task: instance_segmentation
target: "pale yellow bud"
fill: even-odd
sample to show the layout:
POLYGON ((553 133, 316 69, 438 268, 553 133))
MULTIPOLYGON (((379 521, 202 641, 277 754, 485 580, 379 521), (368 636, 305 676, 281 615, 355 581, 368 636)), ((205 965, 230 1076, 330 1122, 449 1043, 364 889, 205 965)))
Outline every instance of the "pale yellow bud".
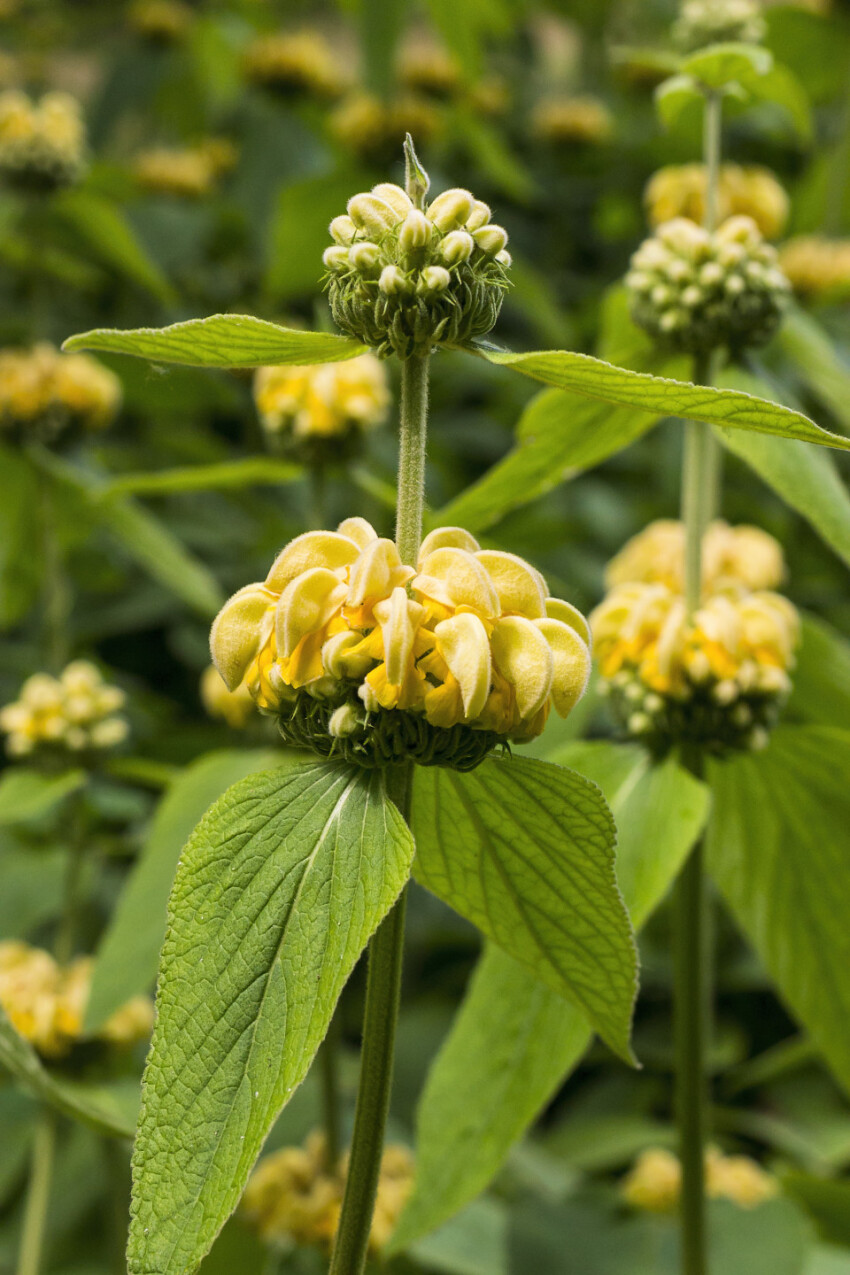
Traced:
POLYGON ((442 241, 440 245, 440 254, 449 266, 457 264, 468 260, 476 244, 472 237, 466 230, 457 230, 449 233, 442 241))
POLYGON ((375 244, 370 242, 360 242, 353 245, 348 251, 348 258, 351 265, 360 273, 368 273, 374 270, 381 258, 380 248, 375 244))
POLYGON ((429 206, 427 210, 428 217, 438 229, 445 232, 463 226, 467 221, 476 202, 469 191, 458 188, 453 188, 441 193, 429 206))
POLYGON ((513 259, 510 253, 505 248, 496 254, 494 260, 508 270, 513 264, 513 259))
POLYGON ((336 709, 331 716, 328 726, 328 733, 335 738, 344 738, 354 733, 362 724, 358 713, 354 705, 347 703, 336 709))
POLYGON ((451 276, 445 268, 437 266, 428 266, 420 274, 416 291, 426 293, 438 293, 447 289, 451 282, 451 276))
POLYGON ((396 265, 386 265, 382 271, 379 280, 379 286, 382 292, 391 295, 410 291, 411 287, 403 271, 396 265))
POLYGON ((472 232, 479 229, 488 223, 491 218, 491 209, 484 201, 474 200, 472 205, 472 209, 466 219, 465 226, 468 231, 472 232))
POLYGON ((373 194, 357 194, 350 199, 347 206, 348 214, 356 226, 379 238, 388 230, 397 224, 400 218, 396 210, 384 200, 373 194))
POLYGON ((340 215, 332 220, 329 227, 330 234, 338 245, 349 246, 353 241, 357 232, 357 228, 352 218, 346 215, 340 215))
POLYGON ((404 189, 394 183, 382 183, 373 187, 371 193, 385 202, 398 214, 398 218, 406 217, 413 208, 413 203, 404 189))
POLYGON ((430 241, 433 229, 432 224, 421 210, 411 209, 399 231, 399 245, 403 252, 407 253, 425 247, 430 241))
POLYGON ((507 242, 507 234, 502 227, 495 225, 487 225, 474 232, 473 237, 479 248, 487 254, 494 255, 505 249, 507 242))
POLYGON ((323 254, 323 263, 327 269, 338 272, 345 272, 350 266, 349 251, 346 247, 336 245, 326 249, 323 254))

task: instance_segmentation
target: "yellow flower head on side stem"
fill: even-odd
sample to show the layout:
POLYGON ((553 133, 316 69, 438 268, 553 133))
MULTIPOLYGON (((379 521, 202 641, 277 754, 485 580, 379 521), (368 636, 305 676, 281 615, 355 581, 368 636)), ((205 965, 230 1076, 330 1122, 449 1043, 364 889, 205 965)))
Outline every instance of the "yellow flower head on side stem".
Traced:
MULTIPOLYGON (((642 1153, 621 1183, 621 1195, 631 1207, 641 1211, 664 1214, 673 1213, 679 1205, 682 1178, 680 1161, 676 1155, 666 1149, 650 1148, 642 1153)), ((777 1195, 779 1189, 777 1180, 751 1158, 742 1156, 728 1156, 711 1146, 705 1153, 706 1192, 710 1199, 726 1199, 744 1209, 754 1208, 777 1195)))
POLYGON ((135 0, 128 8, 128 24, 134 32, 154 45, 170 45, 182 43, 191 29, 194 19, 193 9, 181 0, 135 0))
POLYGON ((86 354, 61 353, 48 343, 40 343, 29 349, 0 349, 0 434, 16 434, 19 438, 52 442, 62 435, 96 431, 109 425, 119 411, 122 395, 120 382, 114 373, 86 354))
POLYGON ((574 96, 551 96, 539 102, 534 109, 531 119, 531 133, 538 140, 555 145, 566 145, 573 144, 598 145, 610 141, 614 132, 614 120, 610 110, 602 100, 588 95, 574 96))
POLYGON ((779 249, 779 264, 789 281, 795 293, 804 298, 814 299, 846 296, 850 291, 850 239, 831 239, 817 235, 800 235, 789 240, 779 249))
POLYGON ((212 626, 211 647, 214 662, 231 690, 245 683, 262 709, 276 714, 284 739, 327 755, 338 753, 367 766, 406 759, 465 768, 476 765, 498 741, 531 739, 542 731, 551 707, 565 717, 585 690, 590 668, 589 633, 585 620, 569 603, 550 597, 541 573, 513 554, 483 549, 461 528, 441 528, 425 538, 415 567, 401 562, 394 542, 380 538, 366 521, 353 517, 333 532, 310 532, 296 538, 278 556, 265 581, 244 587, 227 603, 212 626))
POLYGON ((339 96, 347 87, 347 77, 334 49, 320 32, 312 30, 304 30, 296 32, 259 35, 249 46, 244 57, 245 72, 250 81, 289 97, 303 96, 324 99, 332 99, 339 96))
POLYGON ((237 162, 238 152, 231 142, 223 138, 208 138, 195 146, 184 148, 157 147, 141 152, 134 161, 133 172, 140 186, 149 192, 191 199, 201 198, 214 192, 220 180, 237 162))
POLYGON ((8 90, 0 94, 0 176, 12 185, 32 190, 50 191, 77 181, 83 173, 86 156, 86 132, 79 102, 69 95, 61 92, 48 92, 37 103, 19 90, 8 90))
POLYGON ((13 757, 27 756, 39 750, 61 751, 74 754, 95 753, 115 746, 125 740, 129 732, 128 722, 120 713, 126 698, 121 688, 105 683, 97 667, 87 661, 77 660, 68 665, 58 678, 42 673, 33 674, 22 686, 18 700, 0 709, 0 731, 6 734, 6 751, 13 757))
MULTIPOLYGON (((718 196, 718 214, 721 221, 733 216, 742 215, 751 217, 765 238, 771 241, 779 238, 787 223, 790 207, 788 195, 773 173, 764 167, 723 164, 720 170, 718 196)), ((677 217, 684 217, 702 225, 705 215, 706 170, 702 163, 664 167, 656 172, 647 185, 644 197, 650 224, 656 227, 677 217)))
MULTIPOLYGON (((750 590, 773 589, 781 584, 785 576, 784 556, 780 542, 759 528, 746 525, 731 526, 717 519, 707 529, 702 548, 702 575, 704 588, 717 588, 728 582, 750 590)), ((683 591, 685 534, 682 522, 677 520, 657 520, 633 537, 609 563, 604 577, 609 588, 619 584, 635 582, 662 583, 677 591, 683 591)))
MULTIPOLYGON (((48 952, 17 941, 1 941, 0 946, 0 1004, 16 1030, 46 1058, 55 1059, 65 1056, 76 1043, 84 1039, 83 1022, 91 985, 93 962, 90 957, 78 957, 66 966, 60 966, 48 952)), ((149 997, 139 996, 127 1002, 98 1029, 95 1038, 120 1046, 128 1046, 147 1037, 153 1025, 153 1005, 149 997)))

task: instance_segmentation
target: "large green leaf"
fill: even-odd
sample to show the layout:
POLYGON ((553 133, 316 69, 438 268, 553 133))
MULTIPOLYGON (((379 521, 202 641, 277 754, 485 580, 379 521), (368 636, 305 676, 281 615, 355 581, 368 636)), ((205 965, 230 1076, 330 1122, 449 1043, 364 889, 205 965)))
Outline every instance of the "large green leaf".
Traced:
POLYGON ((512 368, 533 379, 598 400, 640 408, 656 414, 685 417, 731 428, 795 439, 850 451, 850 440, 823 429, 801 413, 743 392, 695 385, 617 367, 588 355, 565 351, 545 351, 525 353, 500 352, 482 347, 477 351, 493 363, 512 368))
POLYGON ((710 775, 715 805, 708 838, 708 864, 739 924, 750 939, 789 1008, 806 1029, 839 1081, 850 1091, 850 932, 846 923, 850 908, 850 857, 847 853, 847 830, 850 825, 850 732, 833 727, 785 727, 777 730, 767 751, 712 765, 710 775))
POLYGON ((799 309, 793 309, 785 317, 777 339, 784 356, 789 359, 810 390, 834 413, 838 421, 846 428, 850 428, 850 369, 843 360, 830 337, 811 315, 799 309))
POLYGON ((158 362, 224 368, 287 364, 310 364, 345 360, 363 352, 365 347, 345 337, 317 332, 295 330, 252 316, 223 314, 180 322, 160 329, 146 328, 131 330, 97 329, 71 337, 62 345, 65 350, 96 350, 127 354, 158 362))
POLYGON ((194 491, 237 489, 248 486, 277 485, 296 481, 303 477, 304 472, 301 467, 293 463, 266 456, 255 456, 208 464, 180 467, 156 471, 122 474, 112 479, 105 485, 104 495, 128 494, 165 495, 194 491))
MULTIPOLYGON (((495 946, 489 946, 478 966, 450 1032, 428 1076, 417 1114, 417 1176, 414 1190, 393 1241, 399 1249, 415 1237, 432 1230, 479 1193, 501 1167, 514 1143, 523 1135, 583 1055, 592 1036, 586 1018, 495 946)), ((704 825, 708 809, 708 789, 671 761, 652 767, 643 749, 600 743, 578 743, 559 750, 555 756, 599 782, 618 824, 617 873, 635 925, 640 926, 663 897, 704 825)))
MULTIPOLYGON (((717 431, 725 447, 744 461, 791 507, 801 514, 843 561, 850 565, 850 494, 844 484, 833 457, 826 451, 798 441, 722 429, 717 431)), ((739 369, 728 369, 722 376, 723 383, 768 397, 772 392, 771 387, 759 379, 739 369)))
POLYGON ((180 852, 206 811, 229 787, 248 776, 291 761, 293 756, 281 750, 223 750, 208 754, 186 768, 170 786, 159 807, 139 859, 127 879, 117 905, 99 945, 85 1020, 87 1030, 94 1030, 131 997, 152 987, 165 932, 167 904, 180 852))
POLYGON ((331 241, 328 232, 328 223, 345 209, 348 200, 354 192, 369 189, 373 181, 361 170, 341 169, 281 185, 270 227, 270 261, 265 283, 269 293, 278 303, 315 295, 323 271, 322 254, 331 241))
POLYGON ((121 210, 113 201, 85 188, 63 192, 51 206, 56 215, 67 222, 94 253, 100 261, 142 288, 167 305, 173 305, 176 300, 174 289, 155 262, 150 258, 121 210))
POLYGON ((405 885, 413 854, 413 841, 402 817, 386 796, 381 775, 331 763, 310 763, 250 777, 233 786, 203 819, 182 855, 169 905, 169 926, 161 961, 157 1020, 143 1086, 143 1105, 134 1155, 134 1199, 127 1264, 133 1275, 182 1275, 195 1269, 239 1199, 253 1163, 279 1111, 305 1075, 328 1026, 340 992, 364 946, 405 885))
POLYGON ((106 1086, 90 1086, 62 1078, 46 1070, 33 1047, 17 1032, 0 1005, 0 1063, 29 1093, 73 1119, 81 1121, 101 1133, 112 1136, 132 1137, 133 1118, 127 1114, 127 1103, 120 1101, 119 1092, 106 1086))
POLYGON ((5 771, 0 780, 0 825, 10 825, 42 817, 53 809, 68 796, 85 785, 87 781, 86 773, 81 770, 71 770, 59 775, 46 775, 20 765, 5 771))
POLYGON ((583 1009, 600 1035, 620 1055, 631 1060, 629 1033, 637 979, 636 953, 629 920, 616 883, 614 868, 615 830, 611 814, 599 790, 581 776, 558 766, 534 760, 490 758, 470 774, 434 768, 417 770, 414 791, 414 833, 417 845, 416 878, 478 927, 546 985, 583 1009))
POLYGON ((812 723, 845 728, 850 720, 850 643, 822 620, 804 613, 801 616, 801 642, 793 677, 793 691, 788 707, 788 713, 812 723))
POLYGON ((472 531, 484 530, 513 509, 530 502, 602 461, 635 440, 657 423, 659 416, 629 407, 614 407, 550 388, 537 395, 526 408, 519 422, 517 445, 480 479, 432 517, 436 524, 461 525, 472 531))

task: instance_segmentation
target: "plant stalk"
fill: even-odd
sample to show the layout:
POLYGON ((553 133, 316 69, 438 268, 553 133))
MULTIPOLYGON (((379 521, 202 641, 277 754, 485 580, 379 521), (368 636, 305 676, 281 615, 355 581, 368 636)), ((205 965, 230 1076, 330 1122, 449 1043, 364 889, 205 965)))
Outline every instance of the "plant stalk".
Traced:
MULTIPOLYGON (((390 1098, 403 957, 406 896, 404 891, 370 942, 361 1066, 351 1151, 338 1232, 328 1275, 362 1275, 366 1262, 390 1098)), ((428 356, 410 358, 402 363, 401 412, 396 544, 403 563, 416 564, 422 533, 428 397, 428 356)), ((409 762, 390 768, 386 774, 387 793, 409 824, 413 766, 409 762)))
POLYGON ((55 1153, 56 1125, 56 1114, 45 1105, 40 1112, 31 1155, 31 1166, 18 1256, 17 1275, 40 1275, 55 1153))

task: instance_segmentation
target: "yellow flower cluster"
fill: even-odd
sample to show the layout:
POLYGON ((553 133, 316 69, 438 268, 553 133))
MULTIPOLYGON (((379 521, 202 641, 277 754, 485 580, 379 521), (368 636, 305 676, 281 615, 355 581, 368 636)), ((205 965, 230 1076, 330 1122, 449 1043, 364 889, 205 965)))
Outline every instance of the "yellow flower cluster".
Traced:
POLYGON ((590 95, 549 97, 536 105, 531 118, 531 128, 533 135, 542 141, 553 144, 599 144, 609 141, 614 131, 614 119, 607 105, 601 100, 590 95))
POLYGON ((37 103, 19 90, 8 90, 0 94, 0 175, 11 183, 28 188, 51 189, 72 183, 79 178, 84 168, 86 149, 86 133, 79 102, 64 92, 48 92, 37 103))
POLYGON ((318 31, 304 30, 299 32, 266 34, 257 38, 249 45, 244 58, 245 73, 253 82, 287 95, 296 96, 309 96, 326 99, 339 96, 346 87, 346 78, 337 57, 328 41, 318 31))
POLYGON ((210 138, 191 148, 158 147, 139 153, 134 163, 134 175, 141 186, 151 192, 190 198, 199 198, 212 193, 221 177, 234 167, 238 158, 237 150, 229 140, 218 138, 210 138))
MULTIPOLYGON (((788 220, 790 205, 787 193, 772 172, 764 167, 723 164, 720 171, 718 195, 718 216, 721 221, 733 216, 742 215, 751 217, 767 240, 780 237, 788 220)), ((702 225, 705 215, 706 169, 702 163, 667 166, 657 171, 647 184, 644 199, 650 224, 656 227, 677 217, 684 217, 702 225)))
POLYGON ((57 679, 44 672, 32 675, 22 686, 19 699, 0 709, 0 730, 7 734, 6 749, 10 755, 18 757, 29 755, 41 746, 76 752, 105 749, 122 742, 130 731, 126 719, 118 714, 125 702, 125 694, 120 688, 105 683, 98 669, 87 661, 79 660, 69 663, 57 679))
POLYGON ((405 90, 440 99, 449 99, 459 94, 462 88, 462 74, 457 60, 444 46, 418 31, 415 36, 406 42, 399 57, 398 78, 405 90))
MULTIPOLYGON (((777 1195, 779 1188, 776 1179, 751 1158, 743 1156, 726 1156, 715 1148, 708 1148, 705 1158, 706 1192, 711 1199, 726 1199, 745 1209, 754 1208, 777 1195)), ((673 1212, 678 1205, 681 1189, 681 1165, 677 1156, 665 1149, 653 1148, 642 1153, 621 1184, 622 1194, 629 1205, 642 1211, 663 1214, 673 1212)))
POLYGON ((29 349, 0 349, 0 431, 15 431, 28 436, 36 435, 44 441, 51 441, 64 432, 75 429, 90 431, 107 427, 119 411, 122 395, 120 382, 114 373, 86 354, 61 353, 48 343, 39 343, 29 349))
MULTIPOLYGON (((77 1042, 84 1039, 83 1021, 91 985, 93 962, 90 957, 78 957, 64 968, 47 952, 22 942, 9 940, 0 942, 0 1004, 16 1030, 45 1057, 53 1059, 66 1055, 77 1042)), ((98 1029, 95 1038, 120 1046, 128 1046, 149 1035, 153 1022, 153 1005, 149 997, 139 996, 127 1002, 98 1029)))
POLYGON ((637 536, 611 564, 608 581, 611 590, 590 618, 599 665, 614 711, 631 736, 641 738, 653 749, 664 749, 675 741, 697 742, 713 750, 762 747, 791 686, 789 675, 799 635, 799 616, 789 600, 765 587, 779 582, 783 570, 781 550, 776 542, 754 528, 713 524, 706 537, 702 600, 694 614, 689 617, 682 592, 684 536, 680 526, 664 522, 637 536))
POLYGON ((192 26, 194 15, 192 8, 181 0, 136 0, 130 6, 128 12, 128 22, 131 29, 137 34, 154 44, 168 45, 181 42, 192 26))
POLYGON ((779 249, 779 264, 795 292, 804 297, 816 298, 829 295, 842 296, 850 292, 850 239, 831 239, 817 235, 800 235, 789 240, 779 249))
POLYGON ((410 93, 395 97, 386 102, 377 97, 362 91, 358 91, 345 98, 333 112, 329 124, 331 134, 345 151, 352 152, 365 161, 382 166, 395 160, 407 133, 415 137, 418 145, 425 145, 440 131, 441 117, 436 106, 424 97, 410 93))
POLYGON ((232 597, 214 622, 211 637, 212 658, 230 690, 246 682, 261 708, 277 714, 284 739, 328 755, 334 751, 367 765, 410 759, 459 767, 477 764, 499 739, 527 740, 541 733, 551 707, 565 717, 584 692, 590 669, 587 623, 570 604, 550 596, 540 573, 514 554, 482 549, 470 534, 459 528, 442 528, 425 537, 416 567, 402 563, 394 542, 379 537, 365 519, 351 518, 332 531, 301 534, 280 552, 264 582, 247 586, 232 597))
MULTIPOLYGON (((302 1147, 287 1148, 263 1158, 250 1178, 242 1202, 243 1213, 253 1223, 264 1240, 281 1244, 313 1245, 329 1251, 338 1226, 347 1169, 347 1156, 336 1167, 328 1164, 324 1134, 313 1132, 302 1147)), ((375 1255, 385 1248, 413 1185, 413 1159, 406 1147, 391 1144, 384 1149, 369 1242, 370 1251, 375 1255)))
POLYGON ((370 352, 346 361, 321 365, 264 367, 256 371, 253 387, 255 404, 266 435, 283 451, 306 463, 322 463, 344 460, 357 450, 364 432, 379 424, 385 419, 389 405, 389 393, 384 365, 370 352))
POLYGON ((228 689, 214 665, 210 665, 203 673, 200 682, 200 695, 202 704, 210 717, 222 720, 231 728, 242 729, 256 711, 256 705, 246 685, 240 685, 234 692, 228 689))

